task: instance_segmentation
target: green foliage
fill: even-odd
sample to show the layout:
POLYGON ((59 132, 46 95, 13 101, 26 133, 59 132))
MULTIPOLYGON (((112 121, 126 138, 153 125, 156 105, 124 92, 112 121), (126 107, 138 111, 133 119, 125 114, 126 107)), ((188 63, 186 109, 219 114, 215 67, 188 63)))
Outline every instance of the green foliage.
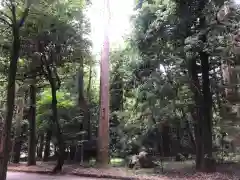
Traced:
MULTIPOLYGON (((81 131, 81 126, 83 118, 81 111, 79 111, 73 99, 71 99, 70 95, 68 92, 62 91, 61 90, 57 92, 57 98, 59 102, 57 106, 58 108, 58 115, 60 119, 60 123, 62 127, 62 130, 64 135, 64 139, 67 140, 66 143, 70 143, 72 145, 73 142, 78 143, 78 142, 81 137, 82 129, 81 131)), ((39 133, 44 132, 49 129, 53 129, 54 131, 54 126, 52 126, 52 120, 51 122, 52 114, 51 110, 52 100, 51 91, 50 89, 46 89, 39 95, 39 99, 37 103, 37 128, 39 132, 39 133)))
MULTIPOLYGON (((46 89, 39 95, 39 99, 37 102, 37 126, 40 131, 44 131, 49 128, 52 128, 50 127, 51 121, 50 121, 52 114, 51 110, 52 98, 51 91, 50 89, 46 89)), ((62 114, 68 110, 74 107, 74 102, 69 98, 69 94, 67 92, 59 91, 57 93, 57 98, 59 102, 58 104, 58 108, 60 109, 59 115, 62 111, 62 114)))
MULTIPOLYGON (((149 140, 148 133, 156 131, 160 131, 159 127, 161 123, 167 122, 173 130, 178 129, 181 137, 183 140, 183 135, 193 131, 194 120, 192 116, 192 111, 195 107, 194 96, 191 89, 192 83, 189 77, 189 63, 192 59, 196 59, 198 65, 200 64, 199 53, 203 51, 208 53, 210 57, 210 74, 211 90, 213 94, 213 110, 214 135, 217 136, 222 129, 220 125, 221 117, 221 105, 224 101, 219 86, 222 82, 220 64, 231 59, 231 63, 236 63, 236 57, 232 50, 232 33, 239 28, 239 15, 236 10, 232 10, 229 22, 227 25, 216 24, 216 15, 223 2, 218 1, 204 2, 190 0, 186 2, 171 0, 163 1, 157 0, 149 2, 146 1, 143 6, 132 19, 134 30, 130 39, 126 41, 126 47, 113 52, 111 55, 112 71, 111 81, 112 87, 111 92, 112 106, 118 106, 120 102, 117 95, 122 94, 123 106, 117 109, 112 108, 112 117, 117 116, 117 123, 111 129, 113 133, 112 137, 120 143, 115 146, 123 152, 131 152, 136 147, 137 149, 144 145, 144 138, 149 140), (195 21, 203 12, 207 24, 205 28, 199 28, 199 23, 195 21), (207 32, 207 43, 199 40, 201 34, 207 32), (119 80, 123 83, 120 91, 116 85, 119 80), (190 127, 186 128, 186 122, 190 123, 190 127)), ((179 136, 174 130, 171 134, 173 143, 174 137, 179 136)), ((155 142, 159 142, 159 135, 154 134, 155 142)), ((202 69, 198 69, 198 74, 202 69)), ((197 78, 201 79, 201 75, 197 78)), ((187 143, 191 143, 189 139, 187 143)))
MULTIPOLYGON (((213 96, 213 130, 215 137, 221 132, 220 121, 222 120, 220 105, 226 100, 221 95, 219 86, 222 82, 220 64, 226 60, 233 64, 237 62, 232 46, 232 33, 239 28, 239 15, 237 11, 232 12, 233 16, 229 17, 230 23, 226 25, 217 24, 215 15, 222 4, 218 1, 202 2, 195 0, 182 1, 178 0, 152 0, 144 2, 143 6, 132 19, 133 31, 130 37, 125 43, 125 47, 112 51, 110 55, 111 64, 110 89, 110 134, 111 140, 110 144, 112 156, 125 156, 139 151, 140 147, 145 146, 159 150, 159 146, 163 147, 161 138, 164 134, 162 128, 162 124, 168 124, 171 130, 169 134, 172 148, 176 143, 179 148, 188 146, 193 149, 189 139, 183 144, 185 134, 193 134, 193 128, 195 121, 192 110, 196 107, 192 87, 192 82, 189 75, 189 62, 196 60, 198 66, 197 73, 202 85, 199 52, 207 52, 209 56, 211 69, 210 75, 211 89, 213 96), (206 18, 206 27, 200 27, 198 19, 202 13, 206 18), (207 31, 207 39, 204 43, 199 37, 207 31)), ((17 78, 25 84, 32 84, 32 79, 37 78, 37 85, 45 88, 38 93, 37 110, 37 127, 38 133, 44 133, 49 129, 55 130, 51 123, 52 113, 51 107, 52 99, 51 91, 48 87, 49 83, 43 78, 40 55, 44 53, 49 56, 60 47, 58 54, 61 57, 53 62, 49 61, 48 66, 56 69, 61 82, 61 86, 57 93, 57 108, 64 139, 67 145, 77 145, 82 139, 84 114, 77 104, 78 95, 77 74, 82 66, 84 73, 84 96, 89 107, 92 133, 96 137, 99 114, 99 84, 96 72, 92 70, 97 62, 91 53, 91 43, 89 39, 90 25, 88 20, 83 13, 86 2, 82 0, 76 0, 68 1, 42 0, 34 3, 30 10, 28 17, 20 31, 21 39, 21 52, 19 61, 17 78), (39 42, 43 42, 43 50, 38 49, 39 42)), ((0 39, 1 48, 0 61, 0 74, 3 81, 0 90, 0 98, 4 100, 5 94, 4 90, 9 56, 10 55, 12 36, 5 23, 0 24, 2 32, 0 39)), ((22 0, 17 5, 17 17, 21 17, 25 6, 22 0)), ((12 15, 4 5, 2 11, 8 15, 12 15)), ((202 93, 200 89, 198 94, 202 93)))

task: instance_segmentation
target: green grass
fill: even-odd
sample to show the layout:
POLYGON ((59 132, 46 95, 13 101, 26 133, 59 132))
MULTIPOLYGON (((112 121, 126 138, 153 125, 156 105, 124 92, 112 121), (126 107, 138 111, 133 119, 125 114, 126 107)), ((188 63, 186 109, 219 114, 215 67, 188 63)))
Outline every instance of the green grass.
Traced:
POLYGON ((123 166, 125 163, 124 159, 118 158, 113 158, 110 160, 110 164, 113 166, 123 166))
MULTIPOLYGON (((111 158, 110 162, 111 166, 115 167, 119 167, 124 166, 125 162, 124 159, 118 158, 111 158)), ((91 165, 89 166, 94 166, 96 164, 96 160, 95 159, 91 159, 89 163, 91 165)))

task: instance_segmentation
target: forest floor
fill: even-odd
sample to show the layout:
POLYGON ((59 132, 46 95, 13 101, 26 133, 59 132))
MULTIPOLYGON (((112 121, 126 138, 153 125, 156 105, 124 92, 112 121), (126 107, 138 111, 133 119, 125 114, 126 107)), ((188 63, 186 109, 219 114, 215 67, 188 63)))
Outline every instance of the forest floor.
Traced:
MULTIPOLYGON (((7 175, 7 180, 96 180, 96 178, 90 178, 82 177, 67 175, 61 175, 61 174, 52 176, 54 175, 38 174, 29 173, 15 172, 8 172, 7 175)), ((108 179, 97 179, 100 180, 110 180, 108 179)))
MULTIPOLYGON (((194 165, 193 161, 185 161, 183 162, 164 162, 163 174, 161 168, 149 169, 130 170, 124 167, 110 167, 106 168, 88 167, 84 167, 77 164, 65 164, 63 168, 63 174, 75 175, 84 177, 101 178, 135 180, 135 179, 150 180, 170 180, 168 179, 183 180, 187 179, 196 180, 240 180, 240 164, 233 163, 223 164, 218 166, 216 172, 211 174, 199 173, 194 172, 194 165)), ((35 173, 46 174, 51 174, 51 170, 53 169, 55 162, 37 162, 37 166, 26 166, 26 163, 14 164, 9 164, 8 171, 23 172, 35 173)))

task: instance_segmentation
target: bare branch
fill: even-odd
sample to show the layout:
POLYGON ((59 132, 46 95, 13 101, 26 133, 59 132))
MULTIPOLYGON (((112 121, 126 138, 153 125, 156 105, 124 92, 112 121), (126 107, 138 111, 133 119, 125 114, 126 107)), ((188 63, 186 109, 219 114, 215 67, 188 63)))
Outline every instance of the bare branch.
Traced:
POLYGON ((14 25, 16 22, 16 9, 15 5, 12 0, 10 0, 10 6, 11 4, 10 9, 12 13, 12 17, 13 19, 12 20, 14 25))
POLYGON ((0 18, 0 22, 2 22, 4 24, 10 26, 8 27, 12 27, 12 24, 8 22, 5 18, 1 17, 0 18))
POLYGON ((11 27, 8 25, 6 26, 8 27, 3 28, 0 32, 2 34, 3 34, 8 31, 11 27))
POLYGON ((10 3, 5 2, 4 4, 4 6, 5 4, 12 13, 12 4, 11 0, 10 1, 10 3))
POLYGON ((4 12, 2 11, 0 11, 0 15, 2 15, 6 17, 7 18, 12 22, 12 18, 4 12))

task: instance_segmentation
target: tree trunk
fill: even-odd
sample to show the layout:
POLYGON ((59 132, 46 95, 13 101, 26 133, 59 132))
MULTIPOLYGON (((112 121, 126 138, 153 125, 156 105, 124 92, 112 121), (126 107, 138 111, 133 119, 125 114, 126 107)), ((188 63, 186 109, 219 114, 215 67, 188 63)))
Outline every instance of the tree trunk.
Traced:
POLYGON ((71 154, 69 156, 71 161, 73 161, 76 153, 76 145, 70 145, 70 150, 69 154, 71 154))
MULTIPOLYGON (((108 75, 103 74, 103 70, 101 70, 100 85, 100 117, 98 129, 98 147, 97 162, 101 167, 103 166, 107 166, 109 163, 109 118, 109 96, 108 91, 109 93, 109 88, 108 79, 105 79, 107 78, 102 76, 107 76, 108 78, 108 75)), ((103 65, 101 65, 101 69, 103 69, 103 65)), ((108 69, 104 71, 109 71, 109 69, 105 68, 108 69)))
MULTIPOLYGON (((205 171, 212 172, 210 171, 215 171, 215 162, 212 155, 212 104, 212 94, 210 88, 209 72, 210 68, 209 61, 209 56, 206 51, 205 53, 203 51, 199 53, 201 62, 202 76, 202 90, 203 94, 202 109, 203 119, 202 126, 203 134, 202 132, 203 138, 203 148, 204 158, 202 164, 202 170, 205 171)), ((200 18, 200 22, 201 28, 205 28, 206 26, 206 22, 205 17, 201 17, 203 18, 200 18)), ((207 42, 207 38, 206 34, 204 34, 198 39, 203 40, 201 41, 205 43, 207 42)))
POLYGON ((15 84, 17 68, 17 62, 19 57, 20 43, 19 33, 19 29, 20 28, 15 25, 14 24, 12 28, 13 32, 13 39, 11 56, 10 61, 10 65, 8 71, 8 77, 7 96, 6 113, 6 117, 4 123, 4 128, 2 134, 2 140, 0 148, 0 178, 1 180, 5 180, 6 178, 7 166, 10 152, 7 147, 9 147, 10 143, 11 129, 12 125, 12 121, 14 109, 15 91, 15 84))
POLYGON ((196 144, 194 136, 192 132, 190 124, 188 118, 186 121, 186 130, 188 133, 190 140, 191 143, 193 148, 193 153, 196 153, 196 146, 195 142, 196 144))
MULTIPOLYGON (((100 166, 108 166, 110 160, 109 153, 109 50, 110 52, 109 44, 108 29, 110 22, 109 20, 106 25, 103 49, 101 56, 101 63, 100 67, 101 71, 100 80, 100 113, 98 131, 98 148, 97 161, 100 166)), ((107 0, 105 5, 106 5, 103 10, 104 11, 109 11, 109 0, 107 0)))
POLYGON ((30 86, 30 101, 29 118, 29 131, 28 148, 28 163, 27 161, 28 166, 35 165, 36 165, 36 86, 37 85, 33 84, 31 85, 30 86))
POLYGON ((210 90, 209 73, 209 66, 208 55, 204 52, 200 53, 200 54, 202 66, 203 89, 203 114, 204 118, 203 125, 203 136, 204 142, 203 147, 204 155, 203 170, 206 171, 212 171, 214 167, 212 166, 215 165, 211 163, 213 157, 212 156, 212 95, 210 90))
MULTIPOLYGON (((88 131, 89 131, 88 133, 88 137, 87 137, 90 141, 92 138, 92 132, 93 134, 91 123, 91 117, 90 108, 88 104, 87 107, 87 112, 86 116, 88 117, 86 117, 88 120, 88 125, 87 123, 88 131)), ((91 95, 91 91, 92 79, 92 65, 90 65, 89 76, 88 84, 87 89, 87 99, 90 104, 91 102, 91 97, 92 99, 91 95)))
POLYGON ((54 157, 57 157, 58 155, 58 151, 57 144, 54 144, 54 157))
POLYGON ((200 55, 202 67, 203 95, 203 102, 202 106, 203 110, 203 117, 204 115, 203 122, 203 136, 204 142, 203 144, 204 160, 202 165, 203 171, 214 171, 215 166, 213 161, 212 150, 212 95, 210 90, 209 71, 209 63, 208 56, 205 52, 201 52, 200 55))
POLYGON ((162 127, 162 137, 163 143, 162 141, 163 145, 163 148, 162 146, 164 153, 165 156, 169 156, 171 152, 170 147, 171 143, 170 134, 169 136, 170 130, 170 128, 168 124, 163 124, 162 127))
POLYGON ((90 140, 91 136, 90 127, 90 113, 87 102, 84 96, 84 77, 83 66, 83 62, 81 62, 80 68, 78 74, 78 103, 80 108, 84 115, 83 127, 83 131, 87 132, 86 133, 84 137, 84 140, 90 140))
POLYGON ((50 153, 50 144, 52 136, 52 130, 49 129, 46 134, 45 145, 45 146, 44 152, 43 161, 46 161, 44 162, 48 161, 48 160, 50 153))
POLYGON ((42 157, 43 148, 44 144, 44 134, 40 134, 39 141, 39 147, 37 153, 37 157, 41 159, 42 157))
MULTIPOLYGON (((186 113, 185 113, 183 108, 181 108, 182 119, 186 120, 185 121, 185 129, 189 136, 191 144, 193 149, 193 153, 196 153, 196 144, 192 129, 191 124, 190 126, 190 121, 191 121, 187 115, 186 117, 186 113)), ((193 119, 192 117, 191 119, 193 119)))
POLYGON ((20 161, 21 150, 22 144, 21 137, 16 137, 15 139, 14 146, 14 150, 13 148, 14 152, 13 159, 13 163, 19 163, 20 161))
POLYGON ((176 153, 176 158, 179 152, 180 154, 182 152, 181 139, 181 135, 180 128, 181 130, 180 121, 177 125, 176 132, 176 136, 177 142, 173 144, 175 145, 174 148, 175 146, 174 151, 175 155, 176 153))
POLYGON ((189 74, 191 81, 190 87, 194 95, 195 106, 192 110, 192 116, 194 120, 194 127, 196 150, 196 169, 199 170, 201 169, 202 160, 204 155, 203 156, 202 147, 202 142, 203 144, 202 135, 202 127, 201 122, 202 124, 201 111, 200 105, 201 103, 201 91, 198 77, 197 72, 198 67, 196 63, 196 59, 190 59, 189 64, 189 74))
POLYGON ((87 90, 87 97, 90 102, 91 100, 91 90, 92 76, 92 65, 90 65, 89 76, 87 90))
POLYGON ((56 128, 56 136, 58 143, 58 149, 59 149, 58 153, 58 157, 57 164, 53 170, 53 173, 56 173, 62 170, 62 167, 64 163, 64 156, 65 152, 64 143, 60 126, 58 119, 57 103, 57 99, 56 92, 57 91, 55 79, 52 79, 51 85, 52 97, 52 109, 53 115, 52 119, 54 124, 55 124, 56 128))
POLYGON ((21 139, 21 121, 23 118, 24 104, 25 100, 25 96, 23 91, 22 88, 19 96, 20 96, 17 101, 17 109, 16 126, 16 130, 14 143, 13 152, 14 150, 13 157, 13 163, 19 163, 20 159, 21 151, 22 140, 21 139))

